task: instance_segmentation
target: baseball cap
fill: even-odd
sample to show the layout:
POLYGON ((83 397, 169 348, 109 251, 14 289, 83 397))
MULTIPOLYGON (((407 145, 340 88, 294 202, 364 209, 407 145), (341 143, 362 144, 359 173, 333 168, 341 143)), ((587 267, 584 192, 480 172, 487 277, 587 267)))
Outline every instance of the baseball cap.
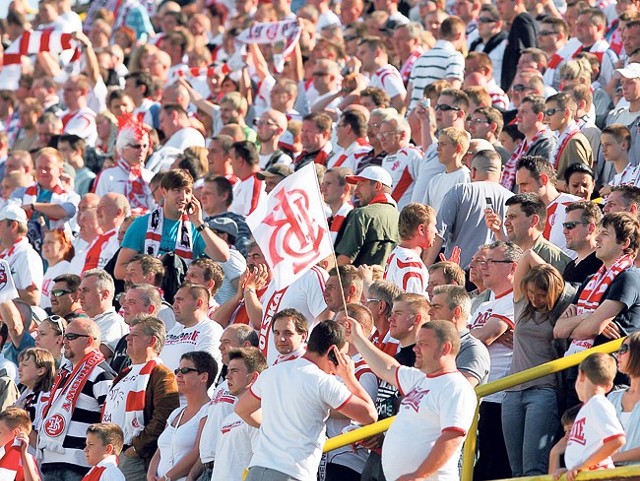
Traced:
POLYGON ((11 220, 27 224, 28 220, 26 213, 22 207, 15 203, 10 203, 0 210, 0 220, 11 220))
POLYGON ((220 217, 212 219, 208 222, 209 226, 212 230, 221 232, 229 234, 235 238, 238 234, 238 227, 235 221, 230 218, 226 217, 220 217))
POLYGON ((376 166, 369 166, 364 169, 360 174, 356 175, 350 175, 346 176, 346 181, 351 184, 355 184, 360 181, 367 180, 380 182, 388 187, 392 187, 393 180, 391 176, 384 168, 376 166))
POLYGON ((275 177, 277 176, 285 178, 293 173, 293 169, 289 165, 281 164, 275 164, 267 169, 268 170, 257 172, 256 177, 261 180, 264 180, 269 177, 275 177))
POLYGON ((635 79, 640 78, 640 63, 629 63, 626 67, 619 69, 615 70, 623 77, 629 79, 635 79))

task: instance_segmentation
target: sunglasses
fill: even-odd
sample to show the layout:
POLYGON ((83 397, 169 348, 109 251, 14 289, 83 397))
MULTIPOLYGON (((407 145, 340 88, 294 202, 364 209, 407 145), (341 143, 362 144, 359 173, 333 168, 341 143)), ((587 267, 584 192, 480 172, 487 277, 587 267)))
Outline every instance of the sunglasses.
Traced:
POLYGON ((495 23, 497 20, 494 19, 489 17, 479 17, 477 20, 478 22, 487 24, 491 23, 495 23))
POLYGON ((523 84, 516 84, 511 87, 514 92, 521 92, 527 89, 527 86, 523 84))
POLYGON ((629 350, 630 349, 628 344, 622 344, 619 349, 618 352, 620 354, 624 354, 628 352, 629 350))
POLYGON ((568 230, 572 230, 578 225, 582 225, 586 224, 584 222, 568 221, 562 223, 563 228, 567 229, 568 230))
POLYGON ((554 108, 546 110, 543 112, 545 116, 549 117, 553 115, 558 112, 562 111, 565 109, 557 108, 554 108))
POLYGON ((71 333, 67 333, 63 336, 65 340, 71 341, 75 340, 79 338, 90 338, 94 339, 93 336, 82 334, 71 333))
POLYGON ((551 31, 540 31, 539 34, 541 36, 548 36, 553 35, 558 33, 559 32, 551 31))
POLYGON ((66 294, 69 294, 73 292, 74 291, 63 289, 54 289, 56 290, 52 290, 51 293, 54 297, 60 297, 66 294))
POLYGON ((47 318, 48 322, 49 321, 56 324, 60 332, 60 336, 64 334, 64 326, 63 321, 67 321, 62 317, 57 315, 52 315, 47 318))
POLYGON ((443 112, 450 111, 459 111, 462 109, 457 107, 444 104, 438 104, 434 107, 436 111, 445 111, 443 112))
POLYGON ((178 368, 174 370, 174 374, 177 376, 178 374, 185 375, 191 372, 199 372, 197 369, 193 368, 185 367, 181 367, 183 368, 178 368))
POLYGON ((128 147, 135 149, 146 148, 148 148, 148 145, 138 144, 128 144, 128 147))

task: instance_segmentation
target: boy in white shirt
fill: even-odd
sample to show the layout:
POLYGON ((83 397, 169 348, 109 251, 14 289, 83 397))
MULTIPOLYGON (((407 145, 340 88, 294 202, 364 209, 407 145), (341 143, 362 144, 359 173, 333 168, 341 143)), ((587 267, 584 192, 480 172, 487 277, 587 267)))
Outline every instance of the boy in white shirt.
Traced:
POLYGON ((615 408, 605 396, 613 386, 613 381, 617 371, 615 359, 606 353, 593 353, 579 364, 579 372, 575 387, 577 394, 583 405, 577 415, 567 442, 565 453, 565 460, 566 468, 559 469, 553 474, 556 481, 566 471, 568 481, 572 481, 579 472, 600 469, 609 469, 614 467, 611 456, 625 444, 626 440, 624 431, 617 417, 615 408))
POLYGON ((117 457, 123 449, 124 437, 122 429, 116 424, 112 423, 97 423, 89 426, 86 433, 86 441, 85 454, 87 461, 92 467, 90 471, 84 477, 81 481, 126 481, 124 476, 117 466, 117 457))

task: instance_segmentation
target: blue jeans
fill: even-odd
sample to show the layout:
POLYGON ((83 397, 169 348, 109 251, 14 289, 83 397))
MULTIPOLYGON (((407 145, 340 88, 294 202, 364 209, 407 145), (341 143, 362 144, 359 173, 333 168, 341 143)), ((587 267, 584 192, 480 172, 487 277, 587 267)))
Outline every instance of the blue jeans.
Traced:
POLYGON ((523 391, 507 392, 502 404, 502 427, 509 460, 514 477, 548 474, 548 465, 549 453, 559 426, 559 421, 556 390, 552 388, 531 388, 523 391))

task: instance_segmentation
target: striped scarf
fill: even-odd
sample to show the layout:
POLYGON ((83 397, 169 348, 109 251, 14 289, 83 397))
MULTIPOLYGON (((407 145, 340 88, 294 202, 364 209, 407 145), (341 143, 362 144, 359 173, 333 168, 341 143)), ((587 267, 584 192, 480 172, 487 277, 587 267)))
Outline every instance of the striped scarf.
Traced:
MULTIPOLYGON (((162 208, 158 208, 149 215, 148 226, 148 230, 145 238, 144 253, 156 257, 160 256, 160 246, 163 232, 164 214, 162 208)), ((187 215, 183 214, 181 218, 174 252, 189 264, 193 258, 192 245, 193 247, 192 234, 187 215)))

